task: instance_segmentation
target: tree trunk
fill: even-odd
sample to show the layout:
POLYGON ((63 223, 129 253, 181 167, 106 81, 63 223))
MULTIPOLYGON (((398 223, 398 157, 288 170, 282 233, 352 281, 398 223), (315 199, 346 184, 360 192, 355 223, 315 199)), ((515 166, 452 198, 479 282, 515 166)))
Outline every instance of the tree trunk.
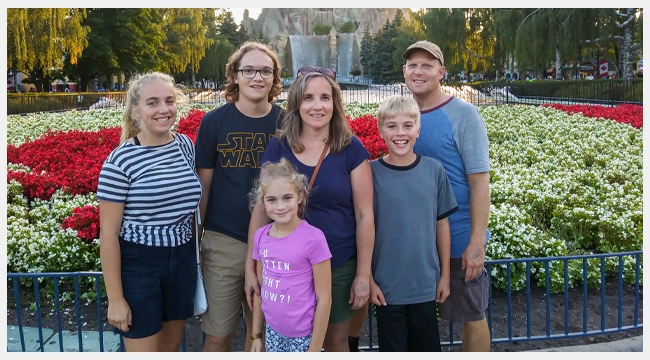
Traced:
MULTIPOLYGON (((633 77, 633 66, 632 62, 633 58, 633 51, 632 47, 633 43, 633 26, 634 22, 632 21, 625 25, 624 30, 623 39, 623 43, 621 48, 623 57, 623 78, 624 82, 630 82, 633 77)), ((627 16, 635 16, 632 8, 627 9, 627 16)))
POLYGON ((559 45, 560 40, 559 39, 559 34, 556 40, 556 50, 555 48, 556 62, 555 60, 556 66, 555 64, 556 71, 555 80, 562 80, 563 75, 563 71, 560 52, 559 45))

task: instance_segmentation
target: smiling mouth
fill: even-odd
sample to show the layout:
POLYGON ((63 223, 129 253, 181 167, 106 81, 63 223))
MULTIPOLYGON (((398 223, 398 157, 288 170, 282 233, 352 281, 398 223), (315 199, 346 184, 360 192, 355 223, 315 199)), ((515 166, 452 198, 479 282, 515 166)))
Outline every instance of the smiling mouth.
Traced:
POLYGON ((393 143, 399 146, 405 146, 408 142, 408 140, 395 140, 397 141, 393 141, 393 143))
POLYGON ((157 122, 166 122, 170 120, 170 117, 165 117, 163 118, 159 118, 153 119, 157 122))

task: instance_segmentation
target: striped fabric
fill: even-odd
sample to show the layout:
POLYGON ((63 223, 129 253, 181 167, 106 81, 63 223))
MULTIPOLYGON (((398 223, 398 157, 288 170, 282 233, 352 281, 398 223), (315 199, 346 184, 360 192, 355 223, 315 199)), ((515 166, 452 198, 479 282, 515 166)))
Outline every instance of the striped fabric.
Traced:
POLYGON ((120 231, 120 237, 124 240, 150 246, 161 246, 166 247, 182 245, 192 240, 192 216, 197 208, 202 192, 200 180, 196 174, 194 161, 195 157, 194 146, 191 140, 185 135, 177 134, 172 142, 158 146, 138 146, 125 141, 109 155, 101 170, 98 183, 97 199, 124 204, 123 222, 120 231))

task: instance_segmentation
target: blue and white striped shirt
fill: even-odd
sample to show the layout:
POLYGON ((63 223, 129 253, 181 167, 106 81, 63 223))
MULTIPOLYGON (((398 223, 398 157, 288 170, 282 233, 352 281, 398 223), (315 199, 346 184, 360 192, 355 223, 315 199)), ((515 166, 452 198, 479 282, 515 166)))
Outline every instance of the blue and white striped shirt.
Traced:
POLYGON ((192 240, 192 216, 196 210, 202 194, 202 187, 195 170, 195 150, 192 141, 184 134, 177 134, 174 140, 167 144, 156 146, 148 146, 134 145, 126 141, 110 153, 102 167, 98 183, 97 199, 124 204, 123 219, 119 236, 124 240, 150 246, 174 247, 184 244, 192 240))

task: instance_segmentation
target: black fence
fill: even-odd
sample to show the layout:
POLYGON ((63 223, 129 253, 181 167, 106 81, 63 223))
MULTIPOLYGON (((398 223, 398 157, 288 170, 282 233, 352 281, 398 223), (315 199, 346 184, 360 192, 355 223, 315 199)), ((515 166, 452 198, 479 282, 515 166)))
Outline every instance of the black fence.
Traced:
MULTIPOLYGON (((479 106, 486 105, 519 104, 536 105, 557 103, 566 104, 596 104, 612 106, 625 103, 643 105, 643 78, 637 78, 628 83, 618 79, 610 80, 547 81, 545 80, 529 82, 523 81, 503 82, 451 83, 442 86, 444 91, 479 106)), ((7 93, 7 114, 22 114, 40 112, 49 112, 106 108, 123 108, 126 92, 115 92, 69 93, 7 93)), ((388 96, 397 95, 413 96, 404 84, 384 85, 370 85, 364 88, 350 88, 345 84, 341 84, 344 102, 378 103, 388 96)), ((189 102, 210 105, 222 104, 226 101, 220 91, 195 89, 189 92, 189 102)), ((278 101, 285 101, 287 94, 287 89, 283 89, 278 101)))

